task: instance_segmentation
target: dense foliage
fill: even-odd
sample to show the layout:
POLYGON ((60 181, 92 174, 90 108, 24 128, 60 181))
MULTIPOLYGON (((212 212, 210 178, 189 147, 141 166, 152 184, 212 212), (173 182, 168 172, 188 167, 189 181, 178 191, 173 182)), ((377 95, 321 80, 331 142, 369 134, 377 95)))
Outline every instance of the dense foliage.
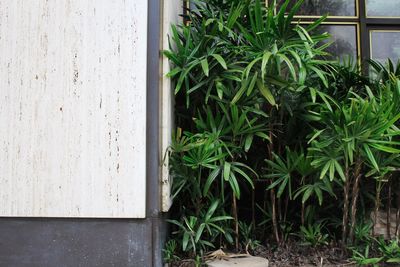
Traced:
MULTIPOLYGON (((368 224, 371 212, 376 215, 380 209, 393 209, 399 185, 397 175, 400 147, 398 121, 400 117, 400 69, 391 65, 387 68, 376 62, 371 63, 372 78, 364 77, 355 64, 332 61, 326 50, 329 45, 328 33, 319 34, 317 30, 324 17, 311 24, 300 24, 293 18, 303 1, 297 1, 290 10, 286 7, 292 3, 288 0, 279 8, 267 7, 259 0, 205 0, 194 2, 194 7, 186 17, 187 23, 172 27, 171 50, 164 52, 174 68, 168 75, 175 82, 176 108, 176 131, 170 153, 170 165, 173 182, 174 205, 172 211, 173 236, 166 249, 167 258, 173 261, 179 252, 199 258, 206 252, 222 246, 249 252, 260 244, 273 240, 280 246, 290 238, 299 237, 305 244, 316 246, 336 242, 353 248, 357 259, 366 254, 357 248, 364 248, 372 242, 361 242, 359 229, 368 224)), ((381 257, 380 261, 389 259, 381 257)))

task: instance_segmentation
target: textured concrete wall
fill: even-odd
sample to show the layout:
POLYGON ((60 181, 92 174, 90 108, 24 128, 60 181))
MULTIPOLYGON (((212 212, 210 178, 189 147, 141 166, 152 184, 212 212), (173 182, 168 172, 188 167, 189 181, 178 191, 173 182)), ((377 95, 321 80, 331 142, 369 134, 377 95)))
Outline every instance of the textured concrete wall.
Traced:
POLYGON ((145 218, 146 114, 147 13, 147 0, 37 0, 33 1, 19 0, 0 0, 0 204, 0 216, 41 217, 86 217, 145 218))

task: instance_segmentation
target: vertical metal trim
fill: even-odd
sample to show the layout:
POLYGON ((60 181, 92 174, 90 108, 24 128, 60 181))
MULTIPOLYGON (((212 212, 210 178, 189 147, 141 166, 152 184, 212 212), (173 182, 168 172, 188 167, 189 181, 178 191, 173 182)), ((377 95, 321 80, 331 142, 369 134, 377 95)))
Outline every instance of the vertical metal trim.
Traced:
POLYGON ((361 45, 362 41, 361 36, 361 28, 360 23, 357 23, 356 29, 356 33, 357 53, 357 61, 358 67, 362 70, 362 51, 361 45))
POLYGON ((147 93, 146 130, 147 134, 146 153, 146 169, 147 173, 146 204, 147 204, 146 211, 147 218, 152 217, 158 217, 160 209, 160 194, 159 171, 159 122, 160 118, 159 113, 159 83, 160 61, 160 0, 148 0, 148 39, 147 62, 147 93))
POLYGON ((370 57, 369 52, 370 49, 369 44, 369 36, 367 27, 366 14, 366 4, 365 0, 359 0, 360 10, 360 32, 361 52, 361 56, 362 70, 364 74, 368 74, 369 70, 368 69, 368 65, 367 61, 370 57))
POLYGON ((160 94, 160 73, 161 23, 161 8, 162 0, 148 0, 148 34, 147 57, 147 90, 146 131, 147 135, 146 148, 146 217, 150 226, 152 234, 151 239, 151 248, 152 260, 148 267, 162 267, 162 229, 163 223, 161 217, 161 196, 160 173, 160 94))

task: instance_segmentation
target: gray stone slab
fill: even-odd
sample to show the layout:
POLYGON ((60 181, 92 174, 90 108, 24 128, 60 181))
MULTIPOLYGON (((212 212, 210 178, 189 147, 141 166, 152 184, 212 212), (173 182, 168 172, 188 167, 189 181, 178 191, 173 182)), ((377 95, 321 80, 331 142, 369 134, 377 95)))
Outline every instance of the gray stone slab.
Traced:
POLYGON ((84 219, 42 219, 0 218, 0 267, 157 267, 163 265, 155 263, 153 256, 157 250, 161 253, 161 245, 156 244, 157 240, 152 238, 157 234, 157 221, 152 219, 138 220, 84 219))
POLYGON ((233 267, 231 266, 238 267, 267 267, 269 266, 269 262, 266 258, 248 256, 248 257, 229 258, 220 260, 218 259, 207 262, 207 266, 210 267, 233 267))

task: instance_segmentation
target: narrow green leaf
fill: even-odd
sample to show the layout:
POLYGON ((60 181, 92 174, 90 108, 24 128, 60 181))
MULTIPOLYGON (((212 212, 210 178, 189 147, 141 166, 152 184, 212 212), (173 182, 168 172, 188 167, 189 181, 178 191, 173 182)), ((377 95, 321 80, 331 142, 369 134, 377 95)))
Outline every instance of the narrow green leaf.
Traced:
POLYGON ((267 187, 267 190, 270 190, 274 188, 278 185, 283 181, 284 177, 283 177, 280 175, 274 175, 278 177, 280 177, 276 180, 272 183, 272 184, 267 187))
POLYGON ((276 106, 275 98, 274 97, 269 89, 262 81, 258 80, 257 83, 257 85, 261 93, 272 106, 276 106))
POLYGON ((205 26, 208 26, 216 20, 214 18, 210 18, 206 20, 208 21, 205 22, 205 26))
POLYGON ((307 26, 306 31, 309 32, 313 31, 316 28, 327 18, 327 15, 325 15, 321 17, 311 24, 307 26))
POLYGON ((368 159, 377 171, 379 172, 379 167, 372 152, 367 144, 364 144, 363 147, 368 159))
POLYGON ((171 78, 175 76, 177 74, 182 70, 180 67, 177 67, 175 68, 166 74, 166 77, 171 78))
POLYGON ((231 220, 234 218, 230 216, 215 216, 217 217, 212 217, 210 220, 210 222, 214 222, 223 221, 231 220))
POLYGON ((323 197, 321 189, 317 187, 315 187, 315 191, 314 189, 316 195, 318 199, 319 205, 321 206, 323 202, 323 197))
POLYGON ((206 221, 208 221, 212 216, 217 208, 219 204, 219 200, 217 200, 213 202, 207 212, 206 217, 206 221))
POLYGON ((288 15, 287 16, 286 21, 285 28, 288 29, 293 20, 293 18, 302 5, 304 1, 305 0, 297 0, 295 4, 291 9, 288 15))
POLYGON ((223 23, 219 22, 218 23, 218 28, 220 32, 222 32, 224 28, 224 27, 223 23))
POLYGON ((329 165, 329 175, 330 181, 333 181, 334 180, 335 168, 335 163, 334 165, 335 160, 330 160, 329 165))
POLYGON ((391 147, 378 144, 369 144, 370 146, 375 148, 381 151, 389 153, 400 153, 400 149, 398 149, 391 147))
POLYGON ((296 72, 294 67, 292 63, 286 55, 279 53, 276 55, 281 58, 286 64, 291 74, 292 78, 296 81, 297 81, 296 72))
POLYGON ((308 89, 310 90, 310 93, 312 100, 313 103, 316 103, 316 90, 313 88, 308 89))
POLYGON ((231 170, 231 164, 229 162, 225 162, 224 165, 224 170, 223 174, 225 182, 226 181, 228 181, 230 176, 231 170))
POLYGON ((329 87, 327 79, 324 73, 324 72, 317 68, 313 66, 309 66, 310 69, 314 71, 323 83, 326 88, 328 88, 329 87))
POLYGON ((207 58, 206 58, 202 60, 201 63, 202 68, 204 73, 208 78, 209 74, 209 66, 207 58))
POLYGON ((391 258, 386 261, 388 263, 400 263, 400 258, 391 258))
POLYGON ((313 189, 314 188, 310 187, 304 192, 302 199, 302 202, 303 204, 308 200, 311 195, 313 191, 313 189))
POLYGON ((200 240, 201 236, 203 233, 205 226, 205 225, 203 222, 199 227, 196 233, 195 240, 196 243, 200 240))
POLYGON ((266 133, 262 132, 256 132, 255 135, 265 140, 270 141, 272 140, 270 138, 266 133))
POLYGON ((305 67, 303 66, 302 65, 299 69, 299 83, 300 85, 304 85, 307 75, 307 71, 305 67))
POLYGON ((210 174, 205 183, 203 190, 203 196, 207 196, 208 193, 211 186, 216 178, 220 173, 221 169, 220 167, 216 168, 215 168, 210 174))
POLYGON ((255 63, 256 64, 259 60, 260 62, 261 58, 257 58, 255 59, 246 67, 245 72, 245 73, 246 76, 244 77, 248 78, 252 69, 255 63))
POLYGON ((290 176, 289 175, 285 175, 283 178, 283 180, 280 186, 279 187, 277 194, 277 197, 280 198, 286 188, 287 185, 290 179, 290 176))
POLYGON ((330 167, 330 161, 326 163, 323 168, 320 175, 320 179, 323 179, 328 171, 330 167))
POLYGON ((254 185, 252 180, 251 179, 244 171, 237 167, 233 167, 235 166, 232 167, 235 172, 240 174, 243 178, 245 178, 252 188, 254 189, 254 185))
POLYGON ((314 42, 310 35, 309 36, 309 32, 303 27, 299 25, 297 25, 297 29, 301 30, 297 32, 301 33, 299 32, 301 32, 308 42, 313 43, 314 43, 314 42))
POLYGON ((262 75, 262 79, 264 79, 266 71, 266 66, 269 60, 272 55, 272 53, 268 51, 264 53, 262 60, 261 69, 262 75))
POLYGON ((227 65, 225 61, 222 57, 221 55, 217 54, 213 54, 210 56, 213 56, 219 63, 224 69, 227 69, 227 65))
POLYGON ((247 89, 247 96, 249 96, 252 92, 253 90, 258 77, 258 72, 256 72, 253 77, 247 89))
POLYGON ((187 81, 188 77, 188 73, 195 67, 199 64, 198 60, 194 60, 196 61, 191 62, 189 66, 189 67, 186 68, 184 72, 181 72, 181 74, 178 80, 177 84, 175 88, 175 96, 179 92, 183 84, 183 82, 187 81))
POLYGON ((186 251, 187 249, 188 244, 189 240, 189 234, 190 233, 186 232, 183 234, 183 238, 182 247, 183 251, 186 251))
POLYGON ((254 14, 255 12, 255 20, 257 31, 258 32, 259 32, 263 30, 262 25, 263 20, 262 19, 262 15, 263 17, 261 6, 261 2, 260 0, 256 0, 255 3, 254 14))
POLYGON ((245 152, 248 152, 251 146, 253 141, 254 135, 250 134, 252 135, 248 135, 245 140, 245 148, 244 146, 245 152))
POLYGON ((338 162, 337 160, 334 160, 335 167, 337 172, 338 172, 339 175, 342 179, 344 181, 347 179, 344 174, 343 168, 342 167, 338 162))
POLYGON ((221 101, 223 99, 224 91, 225 88, 222 83, 218 81, 216 84, 216 88, 218 97, 221 101))
POLYGON ((240 88, 236 94, 233 98, 231 102, 232 105, 236 104, 240 99, 243 95, 246 90, 247 90, 247 86, 249 82, 248 83, 248 79, 246 79, 242 81, 242 84, 240 88))
POLYGON ((307 143, 308 144, 309 144, 314 140, 319 137, 319 135, 323 133, 326 129, 321 130, 317 131, 307 143))
POLYGON ((237 199, 240 199, 240 188, 237 180, 234 174, 232 172, 229 180, 229 181, 231 188, 233 192, 237 199))

